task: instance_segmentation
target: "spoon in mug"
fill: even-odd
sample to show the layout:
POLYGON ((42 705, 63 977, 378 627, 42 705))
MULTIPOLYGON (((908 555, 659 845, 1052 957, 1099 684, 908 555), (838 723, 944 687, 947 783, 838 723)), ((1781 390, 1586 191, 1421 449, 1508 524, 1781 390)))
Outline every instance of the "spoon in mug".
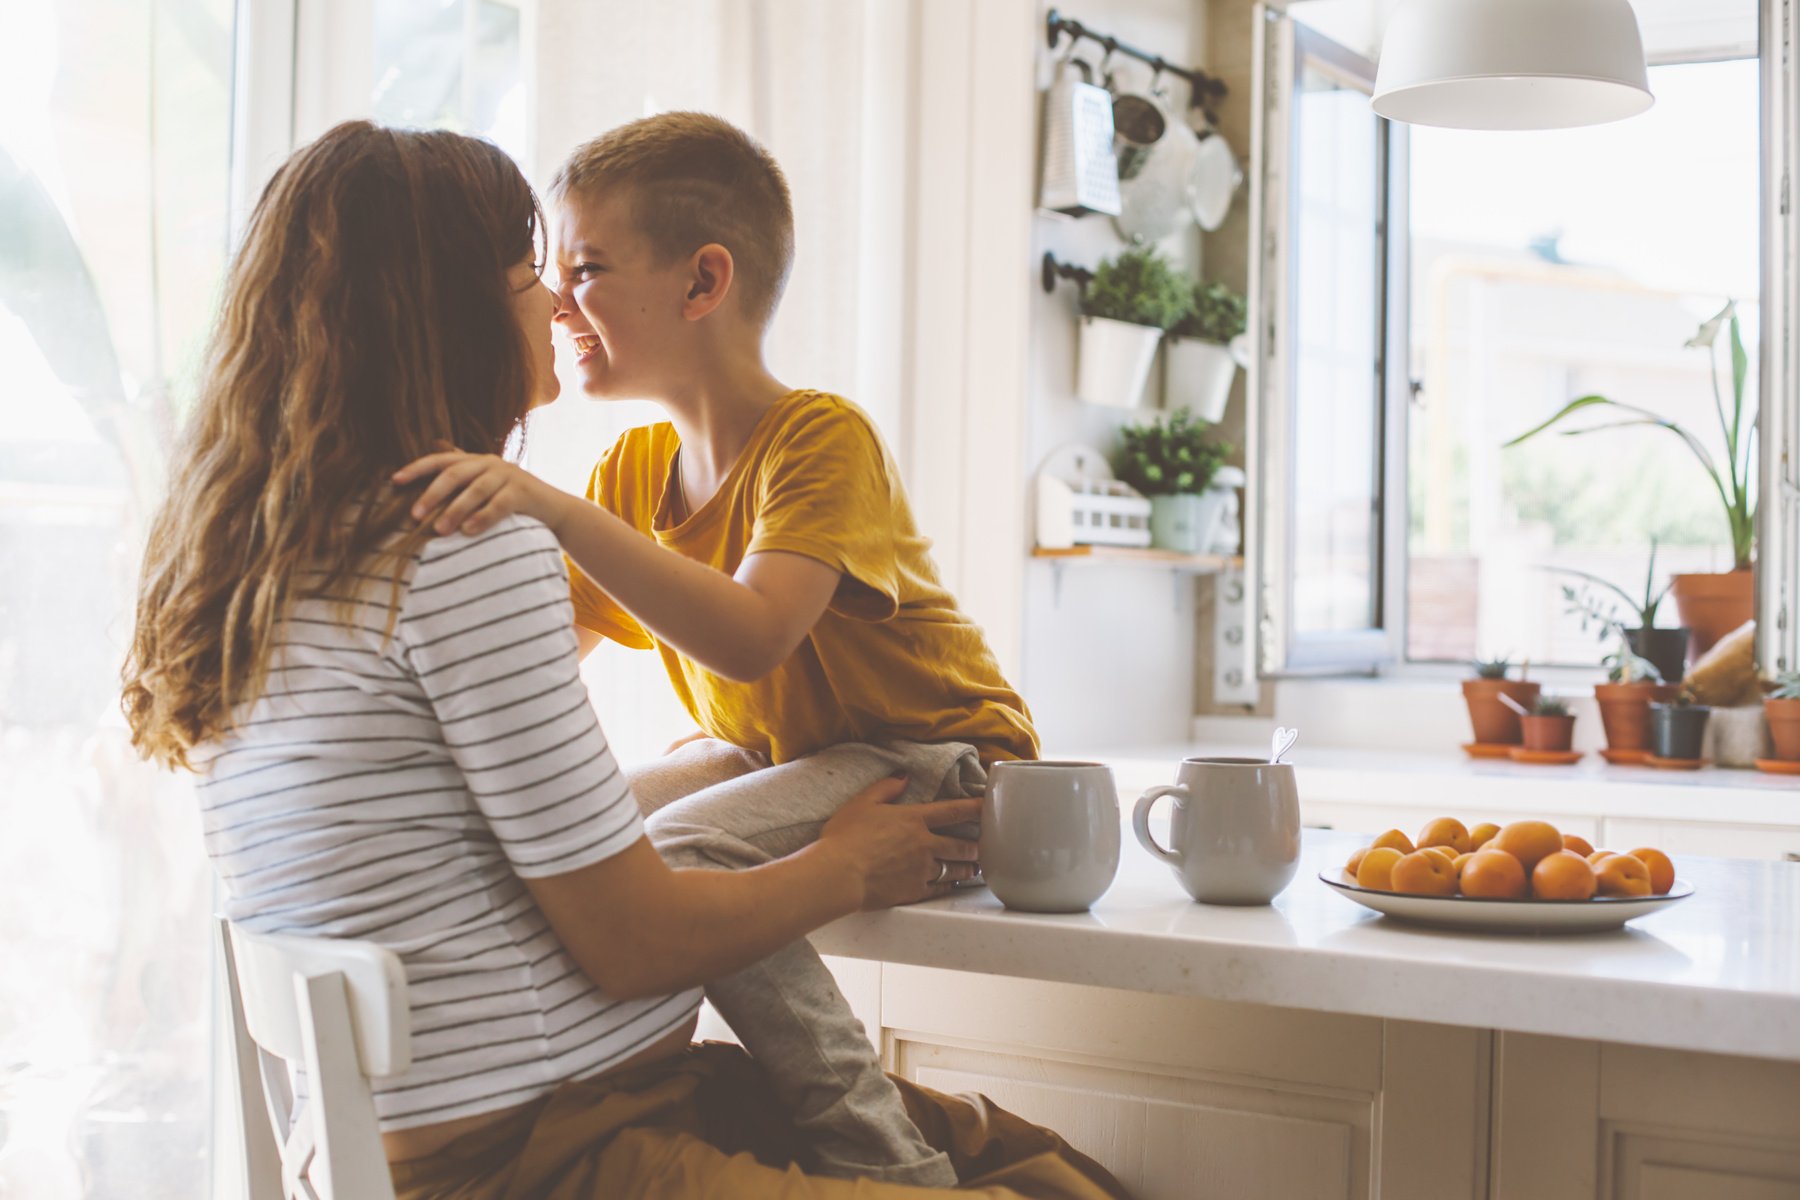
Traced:
POLYGON ((1297 730, 1284 727, 1278 727, 1272 736, 1270 764, 1279 764, 1285 754, 1289 752, 1296 742, 1299 735, 1297 730))

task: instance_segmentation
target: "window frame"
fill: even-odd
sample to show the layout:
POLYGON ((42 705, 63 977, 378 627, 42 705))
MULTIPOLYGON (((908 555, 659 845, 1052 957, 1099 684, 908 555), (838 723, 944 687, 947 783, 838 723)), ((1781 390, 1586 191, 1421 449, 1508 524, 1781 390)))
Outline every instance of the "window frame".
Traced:
POLYGON ((1404 477, 1407 404, 1412 386, 1406 367, 1406 320, 1409 309, 1408 245, 1391 231, 1406 227, 1407 127, 1380 118, 1376 236, 1381 267, 1375 306, 1378 319, 1373 371, 1377 400, 1374 474, 1373 623, 1356 631, 1309 632, 1295 628, 1293 506, 1296 357, 1291 353, 1298 291, 1291 251, 1297 219, 1289 185, 1295 173, 1295 89, 1306 67, 1366 94, 1373 93, 1374 63, 1267 4, 1258 4, 1254 30, 1259 102, 1253 119, 1252 163, 1250 300, 1253 350, 1247 394, 1256 397, 1247 421, 1247 455, 1253 469, 1246 537, 1246 567, 1256 601, 1256 655, 1259 676, 1266 679, 1345 674, 1376 674, 1396 660, 1403 646, 1404 520, 1404 477))
MULTIPOLYGON (((1291 626, 1293 549, 1290 485, 1293 357, 1289 354, 1292 293, 1289 258, 1292 100, 1301 63, 1324 64, 1337 75, 1368 61, 1267 3, 1261 3, 1254 28, 1258 102, 1253 115, 1250 300, 1255 351, 1248 381, 1247 453, 1253 469, 1246 535, 1246 570, 1257 605, 1256 664, 1261 679, 1367 674, 1429 680, 1461 673, 1457 663, 1407 657, 1408 480, 1406 443, 1414 384, 1410 374, 1408 149, 1404 126, 1389 126, 1386 184, 1381 396, 1377 628, 1352 637, 1297 637, 1291 626)), ((1783 53, 1794 37, 1797 0, 1770 0, 1760 6, 1758 46, 1710 47, 1651 56, 1653 67, 1756 57, 1760 63, 1762 174, 1758 491, 1756 560, 1757 662, 1764 675, 1800 669, 1800 355, 1800 206, 1794 203, 1792 178, 1800 156, 1800 57, 1783 53)), ((1576 685, 1598 679, 1599 667, 1542 668, 1543 678, 1576 685)))

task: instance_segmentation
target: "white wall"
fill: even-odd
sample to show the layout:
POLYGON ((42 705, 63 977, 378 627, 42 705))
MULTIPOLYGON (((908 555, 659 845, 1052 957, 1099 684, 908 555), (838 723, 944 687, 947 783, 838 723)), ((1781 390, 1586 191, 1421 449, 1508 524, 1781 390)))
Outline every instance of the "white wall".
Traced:
MULTIPOLYGON (((1089 564, 1057 568, 1038 560, 1029 564, 1024 587, 1024 667, 1021 684, 1050 754, 1060 746, 1098 746, 1185 740, 1194 713, 1195 581, 1157 569, 1089 564)), ((1031 474, 1050 452, 1070 441, 1088 444, 1111 456, 1121 424, 1148 418, 1150 410, 1126 413, 1085 404, 1074 397, 1078 292, 1070 282, 1049 295, 1030 287, 1030 392, 1026 468, 1031 474)), ((1094 0, 1055 5, 1063 15, 1184 65, 1204 63, 1204 5, 1189 0, 1094 0)), ((1033 263, 1047 249, 1059 259, 1090 267, 1126 247, 1106 216, 1071 219, 1039 211, 1033 221, 1033 263)), ((1173 261, 1198 269, 1198 233, 1191 229, 1170 238, 1163 248, 1173 261)), ((1148 82, 1150 69, 1120 57, 1114 61, 1120 78, 1148 82)), ((1053 58, 1044 50, 1039 57, 1039 87, 1050 84, 1053 58)), ((1152 402, 1160 401, 1160 365, 1151 385, 1152 402)))

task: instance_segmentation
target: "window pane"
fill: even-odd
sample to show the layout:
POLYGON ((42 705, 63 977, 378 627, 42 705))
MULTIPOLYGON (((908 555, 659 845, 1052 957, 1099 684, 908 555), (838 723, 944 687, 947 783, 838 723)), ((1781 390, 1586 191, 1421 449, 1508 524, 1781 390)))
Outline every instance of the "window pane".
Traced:
POLYGON ((1379 239, 1381 131, 1364 91, 1342 85, 1310 65, 1303 68, 1296 89, 1296 227, 1292 282, 1295 297, 1294 540, 1294 627, 1297 634, 1367 630, 1376 625, 1376 494, 1380 424, 1378 375, 1381 268, 1379 239))
POLYGON ((443 0, 429 5, 413 0, 379 0, 373 6, 371 118, 385 123, 403 126, 445 128, 490 138, 518 161, 524 161, 526 125, 520 10, 518 4, 491 0, 443 0))
MULTIPOLYGON (((1731 382, 1724 334, 1714 364, 1703 349, 1683 348, 1701 322, 1735 297, 1750 358, 1749 404, 1754 406, 1759 252, 1758 63, 1743 60, 1653 68, 1650 79, 1658 103, 1642 118, 1590 129, 1493 134, 1415 127, 1411 142, 1412 322, 1413 372, 1424 388, 1410 423, 1409 657, 1437 659, 1506 654, 1540 663, 1595 664, 1603 651, 1564 600, 1558 566, 1591 571, 1641 596, 1653 537, 1658 541, 1658 588, 1672 572, 1729 570, 1733 559, 1723 505, 1693 454, 1668 430, 1639 427, 1570 438, 1547 434, 1508 451, 1500 446, 1582 395, 1599 394, 1650 410, 1692 430, 1723 470, 1726 454, 1710 376, 1715 365, 1728 404, 1731 382)), ((1601 588, 1595 598, 1626 617, 1625 603, 1601 588)), ((1663 604, 1658 625, 1677 625, 1673 603, 1663 604)), ((1602 423, 1603 418, 1571 420, 1569 429, 1602 423)))
POLYGON ((53 5, 8 5, 0 19, 0 404, 0 760, 0 873, 8 892, 0 1001, 0 1195, 204 1197, 207 1175, 209 872, 188 782, 147 768, 131 752, 118 708, 118 674, 130 625, 143 520, 160 497, 172 436, 190 397, 225 255, 233 3, 228 0, 161 0, 155 5, 69 0, 53 5))

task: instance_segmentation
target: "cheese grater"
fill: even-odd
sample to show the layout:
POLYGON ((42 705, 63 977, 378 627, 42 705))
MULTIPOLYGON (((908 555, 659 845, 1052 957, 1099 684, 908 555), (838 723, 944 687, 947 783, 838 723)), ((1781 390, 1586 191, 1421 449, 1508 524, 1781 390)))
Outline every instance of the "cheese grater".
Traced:
POLYGON ((1113 149, 1114 129, 1111 93, 1091 82, 1088 65, 1078 59, 1064 62, 1046 97, 1044 159, 1039 206, 1076 217, 1094 212, 1117 216, 1121 208, 1117 163, 1113 149), (1078 76, 1069 67, 1079 68, 1078 76))

